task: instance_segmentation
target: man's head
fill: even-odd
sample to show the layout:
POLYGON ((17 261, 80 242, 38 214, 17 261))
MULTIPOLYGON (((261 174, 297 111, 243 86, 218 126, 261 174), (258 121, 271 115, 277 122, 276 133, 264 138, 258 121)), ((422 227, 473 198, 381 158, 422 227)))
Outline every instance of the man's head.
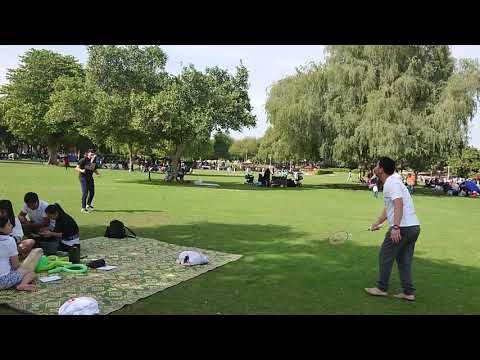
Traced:
POLYGON ((391 175, 395 172, 395 161, 392 159, 388 157, 380 157, 378 161, 376 167, 375 165, 374 171, 375 175, 382 180, 391 175))
POLYGON ((25 193, 24 200, 25 203, 30 209, 35 210, 38 208, 39 204, 39 199, 37 194, 32 192, 25 193))
POLYGON ((95 150, 93 149, 89 149, 86 154, 87 154, 87 158, 92 159, 95 155, 95 150))

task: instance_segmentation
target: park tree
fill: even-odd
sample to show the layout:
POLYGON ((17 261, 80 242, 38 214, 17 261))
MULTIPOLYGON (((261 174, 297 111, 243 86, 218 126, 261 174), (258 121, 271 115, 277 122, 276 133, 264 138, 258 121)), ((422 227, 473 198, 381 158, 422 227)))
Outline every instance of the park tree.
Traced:
POLYGON ((480 175, 480 150, 476 148, 472 147, 466 147, 459 153, 452 156, 448 160, 448 164, 451 168, 452 173, 464 178, 472 177, 480 175))
POLYGON ((260 141, 253 137, 244 137, 246 138, 235 140, 230 148, 230 153, 234 156, 239 159, 244 159, 245 161, 251 158, 252 159, 257 157, 258 150, 260 145, 260 141))
POLYGON ((154 136, 158 139, 163 139, 167 142, 174 171, 177 170, 179 161, 189 146, 200 141, 206 141, 210 138, 213 131, 241 130, 241 128, 255 125, 255 118, 251 113, 251 107, 248 95, 248 72, 244 66, 240 65, 234 75, 230 75, 227 71, 219 68, 207 68, 205 72, 200 72, 191 65, 184 68, 180 74, 170 78, 166 87, 155 95, 138 97, 139 109, 135 116, 135 127, 143 132, 145 138, 155 141, 154 136))
POLYGON ((284 128, 309 128, 306 119, 311 119, 311 124, 317 124, 316 131, 305 132, 313 135, 309 142, 319 149, 318 154, 311 152, 312 156, 329 157, 348 166, 355 162, 364 170, 368 170, 379 155, 388 155, 413 168, 415 172, 429 168, 440 159, 446 159, 449 154, 458 151, 466 145, 469 124, 476 110, 476 99, 480 85, 479 68, 476 62, 463 60, 457 61, 452 57, 448 46, 418 45, 401 46, 397 45, 358 45, 350 46, 327 46, 327 58, 324 64, 307 67, 302 71, 272 86, 267 103, 267 110, 271 123, 280 125, 279 131, 290 150, 299 155, 304 155, 295 144, 302 144, 293 131, 284 128))
POLYGON ((234 141, 233 140, 229 135, 222 132, 218 132, 214 135, 213 139, 213 143, 214 157, 217 159, 229 159, 230 155, 229 150, 234 141))
POLYGON ((470 61, 460 61, 455 63, 448 46, 413 46, 329 46, 329 57, 327 61, 328 77, 331 91, 327 116, 336 127, 337 136, 335 140, 334 152, 337 158, 345 161, 354 153, 360 164, 367 168, 379 155, 388 155, 404 162, 417 173, 421 170, 429 168, 435 163, 466 145, 469 123, 475 112, 475 97, 479 88, 478 66, 470 61))
POLYGON ((95 105, 92 121, 86 126, 85 133, 96 142, 104 141, 108 146, 116 146, 127 145, 131 165, 136 152, 143 146, 148 145, 147 141, 155 141, 149 144, 153 147, 162 140, 154 134, 146 138, 144 129, 136 127, 134 118, 142 99, 158 93, 163 89, 168 81, 168 76, 165 70, 167 55, 159 46, 106 46, 96 45, 88 47, 88 60, 86 70, 87 87, 93 91, 95 97, 94 101, 95 105))
POLYGON ((96 104, 94 94, 91 88, 88 88, 84 76, 80 77, 67 77, 59 78, 54 85, 54 90, 50 97, 50 108, 46 115, 47 120, 54 122, 58 119, 62 119, 64 123, 71 125, 66 131, 69 134, 62 144, 66 146, 74 146, 81 154, 89 148, 93 147, 94 143, 101 145, 102 141, 91 127, 90 125, 93 121, 95 108, 96 104))
POLYGON ((71 136, 76 133, 75 126, 70 118, 49 116, 49 111, 52 106, 52 98, 57 84, 70 78, 75 78, 84 76, 82 67, 74 57, 61 55, 48 50, 37 50, 31 49, 20 57, 20 65, 16 68, 7 70, 7 84, 2 87, 1 91, 4 96, 4 121, 9 132, 18 139, 33 145, 47 146, 49 154, 49 164, 55 164, 59 145, 71 142, 71 136))
POLYGON ((267 112, 268 120, 275 129, 277 138, 283 139, 282 144, 285 149, 276 149, 279 154, 284 153, 288 154, 288 158, 317 160, 323 157, 331 157, 331 144, 335 134, 330 130, 331 125, 325 121, 325 98, 327 94, 327 85, 324 68, 320 65, 312 64, 298 68, 296 74, 283 78, 272 85, 269 90, 265 107, 267 112))
POLYGON ((259 145, 257 155, 257 159, 264 161, 265 163, 274 162, 281 162, 286 159, 290 159, 295 158, 296 155, 288 152, 289 147, 288 145, 288 141, 283 135, 282 131, 276 127, 272 126, 266 129, 266 131, 263 137, 259 141, 259 145))
POLYGON ((214 149, 214 139, 198 139, 197 141, 193 141, 186 146, 183 156, 192 160, 203 159, 214 159, 216 155, 214 149))

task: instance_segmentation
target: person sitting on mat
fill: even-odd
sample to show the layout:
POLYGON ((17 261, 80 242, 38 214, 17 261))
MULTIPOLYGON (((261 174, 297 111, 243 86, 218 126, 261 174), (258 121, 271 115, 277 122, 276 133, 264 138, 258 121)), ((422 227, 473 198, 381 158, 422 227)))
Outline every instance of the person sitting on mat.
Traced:
POLYGON ((23 231, 27 236, 33 233, 38 233, 50 226, 52 229, 54 224, 50 222, 50 220, 47 216, 45 212, 46 207, 49 205, 46 201, 40 200, 37 194, 32 192, 25 193, 24 200, 25 204, 18 216, 19 219, 22 225, 23 231), (26 217, 28 214, 28 220, 26 217))
POLYGON ((36 278, 35 272, 30 269, 26 269, 20 265, 17 247, 15 239, 11 235, 13 227, 8 217, 0 217, 0 290, 5 289, 9 289, 13 287, 20 291, 36 291, 37 289, 36 285, 32 283, 36 278))
POLYGON ((46 237, 54 237, 60 239, 60 243, 58 249, 59 251, 68 252, 75 246, 80 248, 79 227, 73 218, 65 212, 59 204, 57 203, 48 206, 45 210, 48 218, 55 221, 55 227, 52 231, 48 230, 44 230, 41 234, 46 237))
POLYGON ((0 217, 7 217, 10 221, 10 223, 14 226, 10 235, 15 239, 21 257, 26 257, 30 252, 35 245, 35 240, 31 239, 23 239, 24 233, 19 219, 14 214, 13 207, 11 201, 5 199, 0 201, 0 217))

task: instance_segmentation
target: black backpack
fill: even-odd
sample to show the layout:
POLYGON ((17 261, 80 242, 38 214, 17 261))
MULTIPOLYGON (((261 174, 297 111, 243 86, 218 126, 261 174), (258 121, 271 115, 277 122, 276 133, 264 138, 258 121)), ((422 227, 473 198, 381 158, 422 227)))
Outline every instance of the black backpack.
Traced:
POLYGON ((135 238, 136 234, 130 229, 128 227, 124 225, 124 223, 118 220, 113 220, 109 223, 111 224, 106 228, 105 232, 104 237, 113 238, 117 238, 122 239, 128 237, 135 238), (131 233, 132 235, 127 234, 127 231, 131 233))

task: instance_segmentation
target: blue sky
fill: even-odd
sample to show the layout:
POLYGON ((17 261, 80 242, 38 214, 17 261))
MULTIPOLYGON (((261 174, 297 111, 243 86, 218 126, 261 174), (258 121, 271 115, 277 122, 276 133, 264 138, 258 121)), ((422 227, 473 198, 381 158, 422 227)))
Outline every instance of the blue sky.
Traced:
MULTIPOLYGON (((168 55, 167 71, 174 74, 178 73, 182 67, 191 63, 198 69, 202 70, 207 66, 218 66, 233 71, 241 59, 250 72, 250 97, 254 113, 257 117, 257 126, 252 129, 245 129, 241 132, 231 133, 236 139, 245 136, 253 136, 258 137, 262 136, 268 126, 264 106, 268 87, 275 81, 295 72, 295 68, 311 61, 323 61, 325 46, 319 45, 223 45, 210 46, 200 45, 167 45, 162 47, 168 55)), ((75 56, 80 62, 85 63, 87 59, 86 47, 81 45, 59 46, 22 46, 0 45, 0 84, 5 83, 6 69, 18 66, 19 55, 31 48, 42 48, 75 56)), ((453 56, 457 58, 476 58, 480 60, 480 46, 476 45, 451 45, 453 56)), ((471 129, 471 144, 480 148, 480 116, 478 112, 473 121, 471 129)))

